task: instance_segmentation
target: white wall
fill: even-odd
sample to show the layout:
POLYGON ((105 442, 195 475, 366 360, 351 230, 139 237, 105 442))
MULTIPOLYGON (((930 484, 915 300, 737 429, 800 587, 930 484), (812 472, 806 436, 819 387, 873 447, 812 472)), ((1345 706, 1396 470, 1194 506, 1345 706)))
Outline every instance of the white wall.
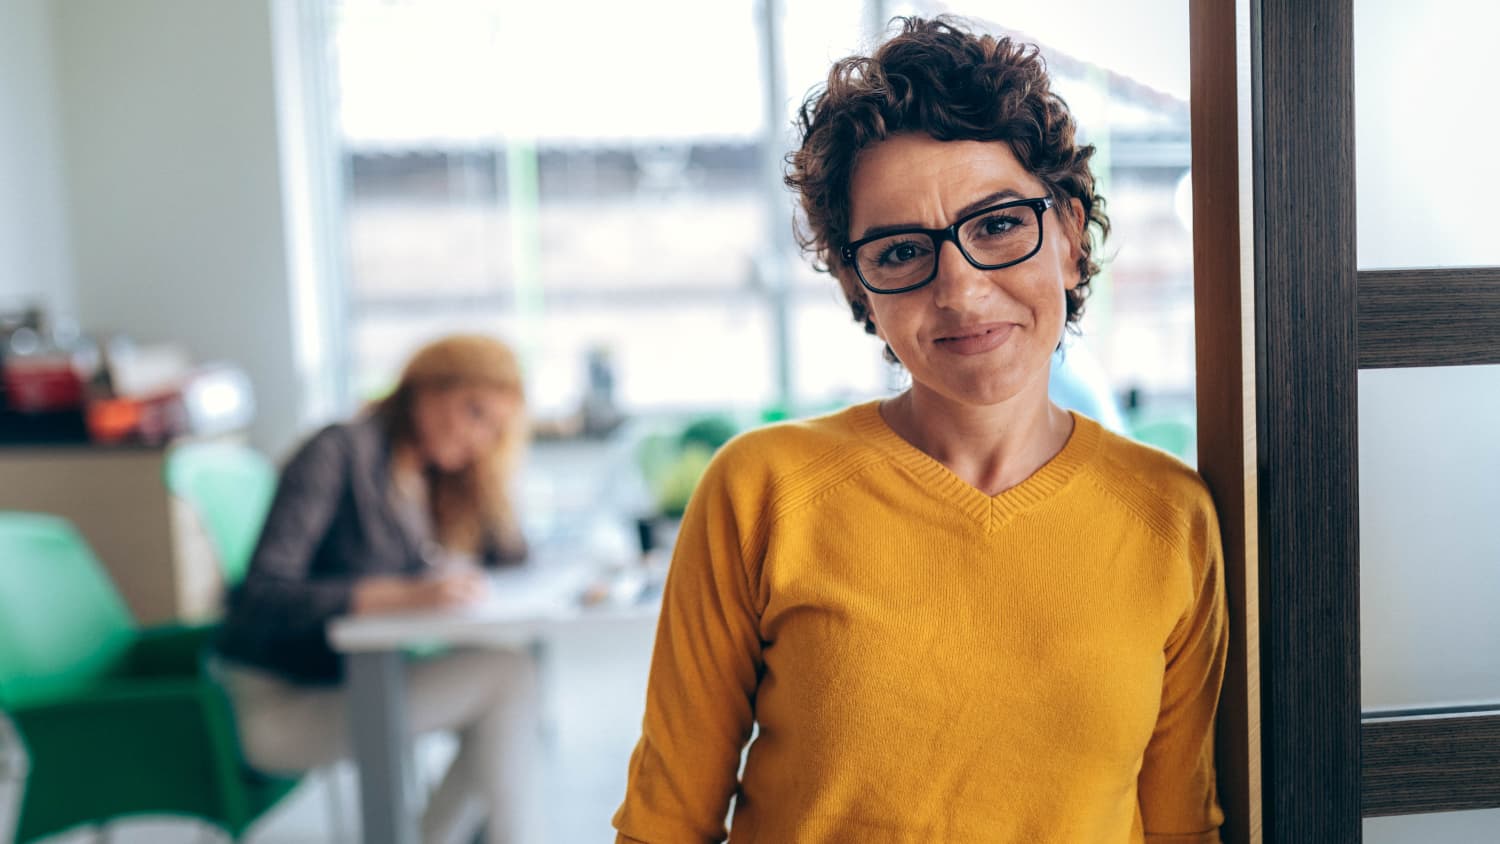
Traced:
POLYGON ((124 331, 142 341, 178 340, 198 360, 226 359, 245 366, 254 382, 260 410, 252 436, 258 446, 278 454, 298 436, 303 407, 294 350, 292 302, 283 221, 270 3, 265 0, 56 0, 50 3, 79 316, 90 329, 124 331))
POLYGON ((65 196, 47 0, 0 0, 0 309, 28 303, 41 303, 53 312, 72 311, 72 274, 64 200, 65 196))

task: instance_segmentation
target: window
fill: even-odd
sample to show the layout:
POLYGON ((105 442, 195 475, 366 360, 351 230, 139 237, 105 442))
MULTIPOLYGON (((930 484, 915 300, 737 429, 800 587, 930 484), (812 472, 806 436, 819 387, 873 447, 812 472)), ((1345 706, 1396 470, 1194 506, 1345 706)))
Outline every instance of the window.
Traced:
MULTIPOLYGON (((769 64, 761 0, 707 4, 678 0, 623 4, 578 0, 543 6, 501 2, 330 0, 345 199, 349 381, 356 400, 382 391, 413 347, 439 333, 467 328, 497 331, 517 342, 526 360, 538 414, 568 414, 581 403, 591 353, 607 360, 616 373, 619 402, 628 410, 819 409, 882 393, 903 380, 880 360, 879 344, 853 324, 833 280, 808 268, 789 236, 792 198, 779 184, 780 156, 790 147, 793 109, 834 59, 872 42, 885 13, 867 1, 789 2, 775 14, 777 64, 769 64)), ((1093 364, 1142 429, 1160 421, 1190 424, 1192 415, 1191 251, 1185 187, 1188 164, 1185 21, 1177 49, 1101 51, 1123 12, 1080 28, 1076 10, 1030 8, 1008 28, 1018 9, 896 3, 890 13, 961 11, 983 26, 1039 42, 1089 141, 1115 228, 1070 366, 1088 371, 1093 364), (1120 69, 1098 63, 1108 56, 1127 58, 1120 69)))
MULTIPOLYGON (((501 331, 522 347, 539 414, 568 412, 581 400, 590 352, 602 353, 617 371, 620 403, 632 409, 767 406, 778 401, 774 316, 767 302, 769 229, 761 56, 753 3, 662 2, 646 7, 582 1, 532 10, 505 3, 392 3, 379 0, 341 0, 335 27, 345 172, 352 380, 361 396, 381 390, 412 347, 434 334, 466 327, 501 331), (585 19, 589 26, 568 28, 565 42, 532 35, 557 31, 550 21, 585 19), (691 67, 714 67, 712 75, 683 72, 691 67), (682 37, 685 20, 695 37, 682 37)), ((836 363, 806 369, 818 392, 875 385, 881 376, 877 353, 856 334, 848 345, 863 359, 852 382, 836 363)), ((833 300, 821 286, 814 306, 833 300)))

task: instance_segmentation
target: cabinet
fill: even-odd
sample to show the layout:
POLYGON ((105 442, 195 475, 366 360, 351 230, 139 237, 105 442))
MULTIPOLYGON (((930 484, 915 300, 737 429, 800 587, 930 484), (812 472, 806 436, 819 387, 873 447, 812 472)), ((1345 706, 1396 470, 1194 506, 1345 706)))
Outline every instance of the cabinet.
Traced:
POLYGON ((88 540, 138 622, 144 625, 175 621, 204 621, 218 616, 222 608, 223 581, 213 547, 194 509, 167 491, 164 469, 171 447, 103 447, 79 446, 33 446, 0 448, 0 509, 50 513, 69 519, 88 540))

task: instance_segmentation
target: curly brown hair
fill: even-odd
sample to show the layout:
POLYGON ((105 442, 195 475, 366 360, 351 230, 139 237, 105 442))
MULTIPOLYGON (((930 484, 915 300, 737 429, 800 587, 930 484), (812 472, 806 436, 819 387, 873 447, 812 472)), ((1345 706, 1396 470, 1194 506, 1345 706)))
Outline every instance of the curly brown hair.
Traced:
POLYGON ((1075 142, 1076 123, 1065 101, 1052 91, 1046 65, 1036 46, 973 32, 954 17, 898 18, 901 30, 868 56, 849 56, 834 63, 825 82, 808 93, 797 116, 801 147, 787 155, 785 182, 799 194, 803 215, 795 236, 818 270, 831 272, 840 282, 855 320, 875 334, 865 293, 841 257, 841 249, 850 242, 850 181, 860 150, 892 135, 909 132, 924 133, 938 140, 1001 141, 1007 143, 1023 167, 1041 180, 1060 211, 1077 201, 1084 211, 1084 231, 1076 231, 1072 214, 1059 213, 1070 234, 1080 239, 1079 284, 1067 293, 1067 324, 1071 327, 1081 318, 1091 279, 1101 270, 1094 258, 1095 232, 1101 242, 1110 225, 1089 164, 1095 147, 1075 142))

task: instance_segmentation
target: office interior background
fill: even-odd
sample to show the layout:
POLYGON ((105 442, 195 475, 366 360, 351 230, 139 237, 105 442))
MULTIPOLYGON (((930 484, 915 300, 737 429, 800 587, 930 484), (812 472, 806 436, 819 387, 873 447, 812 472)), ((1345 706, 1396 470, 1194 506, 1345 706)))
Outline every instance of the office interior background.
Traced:
MULTIPOLYGON (((780 180, 796 107, 835 59, 875 44, 893 15, 958 13, 986 30, 1037 43, 1083 130, 1113 225, 1084 321, 1057 359, 1059 400, 1078 403, 1114 429, 1194 462, 1196 451, 1188 16, 1184 0, 1017 2, 1013 0, 689 0, 516 2, 497 0, 0 0, 0 327, 8 326, 0 359, 16 367, 102 349, 134 362, 142 390, 199 377, 204 437, 238 444, 276 465, 309 433, 385 394, 416 347, 447 332, 484 331, 506 338, 521 354, 535 433, 517 489, 526 532, 541 560, 585 560, 608 572, 637 562, 652 526, 670 541, 670 522, 700 465, 682 446, 685 430, 733 431, 898 393, 905 379, 851 319, 834 280, 812 268, 793 240, 794 200, 780 180)), ((614 627, 559 631, 551 642, 544 787, 549 842, 607 838, 639 728, 654 622, 646 615, 614 627)), ((1500 593, 1500 556, 1493 536, 1453 540, 1453 576, 1472 584, 1458 611, 1393 563, 1366 591, 1366 600, 1403 620, 1418 610, 1392 608, 1409 598, 1435 614, 1366 630, 1366 702, 1412 706, 1410 689, 1435 682, 1420 666, 1451 637, 1500 653, 1500 629, 1485 610, 1500 593)), ((128 539, 124 524, 83 530, 106 568, 140 623, 213 622, 223 578, 188 571, 178 538, 128 539), (151 590, 154 541, 177 563, 172 591, 151 590)), ((358 840, 355 771, 347 764, 303 781, 242 839, 262 843, 358 840)), ((40 485, 68 498, 63 478, 96 479, 85 445, 67 456, 35 430, 0 446, 0 509, 35 510, 40 485)), ((1473 503, 1500 500, 1492 433, 1448 445, 1446 519, 1484 518, 1473 503)), ((1500 812, 1367 820, 1366 841, 1477 841, 1500 834, 1500 812)), ((1422 20, 1387 2, 1356 2, 1360 43, 1387 46, 1423 39, 1422 20)), ((1360 382, 1387 421, 1362 426, 1361 437, 1428 424, 1399 400, 1423 388, 1376 372, 1360 382)), ((1433 374, 1464 399, 1451 412, 1492 422, 1500 416, 1500 370, 1433 374)), ((1404 221, 1396 210, 1361 232, 1361 267, 1427 262, 1389 243, 1404 221)), ((1494 238, 1461 236, 1446 244, 1446 261, 1496 264, 1494 238)), ((1432 466, 1418 456, 1397 454, 1364 470, 1397 486, 1432 466)), ((1471 700, 1494 696, 1494 658, 1445 694, 1471 700)), ((1372 532, 1393 531, 1411 503, 1360 502, 1372 532)), ((1440 81, 1500 72, 1492 56, 1472 56, 1473 67, 1433 65, 1440 81)), ((454 748, 442 737, 418 744, 418 766, 428 778, 454 748)), ((1398 100, 1422 89, 1361 64, 1357 71, 1398 100)), ((1475 111, 1473 137, 1500 132, 1500 110, 1475 111)), ((1360 190, 1399 210, 1399 191, 1363 183, 1360 190)), ((171 820, 110 840, 160 840, 171 820)), ((174 437, 161 435, 159 460, 169 462, 174 437)), ((140 496, 191 497, 169 486, 140 496)), ((1479 198, 1452 200, 1480 217, 1479 198)), ((126 472, 115 494, 133 495, 126 472)))

